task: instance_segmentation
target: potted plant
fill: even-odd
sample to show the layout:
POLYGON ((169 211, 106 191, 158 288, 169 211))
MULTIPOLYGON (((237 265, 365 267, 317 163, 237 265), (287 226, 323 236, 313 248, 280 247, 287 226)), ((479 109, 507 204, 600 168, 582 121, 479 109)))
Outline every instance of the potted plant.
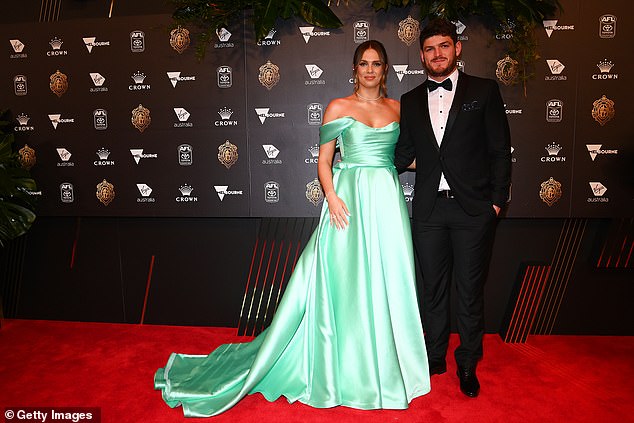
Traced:
POLYGON ((4 247, 8 241, 24 234, 31 227, 36 217, 35 212, 35 199, 33 195, 36 189, 36 183, 31 177, 28 169, 23 166, 27 163, 14 148, 15 138, 8 117, 10 113, 6 110, 0 113, 0 246, 4 247))

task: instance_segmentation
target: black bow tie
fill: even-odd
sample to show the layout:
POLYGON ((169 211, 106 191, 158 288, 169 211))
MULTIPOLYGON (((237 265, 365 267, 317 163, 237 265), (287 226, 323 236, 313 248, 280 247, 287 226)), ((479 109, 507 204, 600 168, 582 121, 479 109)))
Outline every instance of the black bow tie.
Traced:
POLYGON ((452 83, 451 79, 447 78, 443 82, 439 83, 433 80, 429 79, 427 81, 427 86, 429 90, 429 92, 431 92, 435 90, 439 87, 441 87, 448 91, 452 91, 452 83))

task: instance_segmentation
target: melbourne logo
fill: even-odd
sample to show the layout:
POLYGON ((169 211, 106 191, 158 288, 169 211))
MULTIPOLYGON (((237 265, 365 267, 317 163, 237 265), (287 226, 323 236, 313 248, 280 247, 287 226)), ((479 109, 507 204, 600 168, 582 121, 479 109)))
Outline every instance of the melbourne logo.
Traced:
POLYGON ((49 114, 48 116, 54 129, 58 129, 57 128, 60 123, 64 124, 69 123, 74 123, 74 119, 72 118, 63 118, 62 119, 61 114, 49 114))
POLYGON ((155 153, 143 153, 144 149, 130 149, 130 152, 136 164, 139 164, 140 160, 143 159, 155 159, 159 156, 155 153))
POLYGON ((597 155, 606 155, 610 154, 613 155, 617 155, 619 150, 615 149, 602 149, 602 144, 586 144, 587 149, 589 153, 591 160, 593 161, 596 159, 597 155))
POLYGON ((575 30, 574 25, 557 25, 558 21, 559 20, 543 20, 543 25, 547 35, 550 38, 553 33, 553 31, 568 30, 575 30))
POLYGON ((178 82, 183 81, 195 81, 197 77, 193 76, 181 76, 181 72, 166 72, 167 76, 171 83, 174 88, 175 88, 178 82))
POLYGON ((399 81, 400 82, 401 82, 404 76, 407 75, 424 75, 425 71, 421 69, 409 70, 408 69, 409 65, 405 64, 406 65, 392 65, 393 68, 396 74, 399 81))
POLYGON ((222 202, 225 196, 230 195, 242 195, 244 191, 240 190, 228 190, 228 184, 227 186, 223 186, 215 185, 214 188, 221 202, 222 202))
POLYGON ((285 113, 283 112, 271 113, 269 112, 270 108, 255 108, 255 111, 262 125, 268 117, 269 118, 285 118, 285 113))
POLYGON ((319 37, 330 36, 330 32, 328 31, 314 31, 314 26, 307 27, 305 26, 301 26, 303 27, 299 27, 301 33, 307 45, 311 37, 319 37))
POLYGON ((110 41, 96 41, 96 37, 83 37, 83 40, 88 51, 90 54, 92 51, 93 47, 110 46, 110 41))

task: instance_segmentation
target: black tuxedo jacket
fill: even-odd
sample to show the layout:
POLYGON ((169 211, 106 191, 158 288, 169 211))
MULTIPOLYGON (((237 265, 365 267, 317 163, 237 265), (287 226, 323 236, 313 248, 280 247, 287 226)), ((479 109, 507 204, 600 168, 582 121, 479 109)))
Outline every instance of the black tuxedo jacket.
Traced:
POLYGON ((435 204, 441 172, 444 174, 456 199, 468 215, 477 215, 492 211, 492 204, 502 207, 507 201, 509 194, 511 167, 510 132, 504 106, 497 83, 493 80, 475 77, 460 72, 442 143, 439 148, 433 131, 429 115, 427 81, 401 96, 400 136, 395 151, 395 164, 399 171, 404 170, 416 157, 416 177, 412 216, 416 219, 427 219, 435 204))

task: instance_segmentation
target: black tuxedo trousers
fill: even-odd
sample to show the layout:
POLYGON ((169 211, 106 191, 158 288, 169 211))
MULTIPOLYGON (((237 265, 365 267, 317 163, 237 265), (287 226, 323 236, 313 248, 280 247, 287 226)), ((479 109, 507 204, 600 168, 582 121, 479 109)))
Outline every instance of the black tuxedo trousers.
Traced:
POLYGON ((423 280, 418 282, 418 291, 422 298, 422 314, 429 363, 444 363, 447 351, 450 333, 450 303, 451 281, 455 282, 456 294, 456 318, 460 344, 454 353, 456 362, 462 367, 474 367, 482 356, 482 342, 484 331, 484 309, 483 288, 490 256, 496 219, 494 210, 475 216, 467 215, 455 199, 438 198, 430 216, 424 220, 413 219, 413 239, 417 257, 423 280))

